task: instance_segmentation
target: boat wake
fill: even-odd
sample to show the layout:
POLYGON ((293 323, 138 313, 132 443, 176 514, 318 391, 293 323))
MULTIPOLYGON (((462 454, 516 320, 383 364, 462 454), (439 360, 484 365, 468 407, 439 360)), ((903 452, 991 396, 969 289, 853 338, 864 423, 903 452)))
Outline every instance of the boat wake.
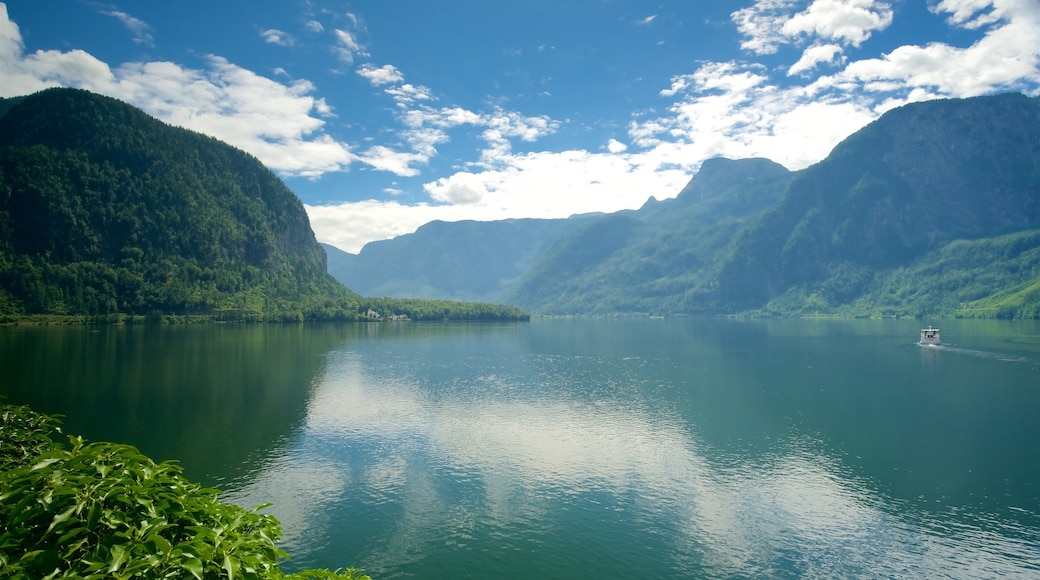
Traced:
POLYGON ((1040 362, 1032 358, 1014 354, 959 347, 955 345, 947 344, 936 345, 930 344, 916 343, 921 347, 926 349, 977 357, 1006 362, 1025 363, 1032 363, 1036 364, 1040 362))

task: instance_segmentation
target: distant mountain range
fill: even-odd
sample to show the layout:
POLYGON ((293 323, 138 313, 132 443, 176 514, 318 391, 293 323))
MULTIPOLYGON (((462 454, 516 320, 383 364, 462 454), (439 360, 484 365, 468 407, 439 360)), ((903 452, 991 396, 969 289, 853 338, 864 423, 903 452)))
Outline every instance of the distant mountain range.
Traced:
POLYGON ((1040 317, 1040 100, 1016 93, 966 99, 929 101, 894 109, 839 144, 824 161, 794 173, 766 159, 709 159, 675 199, 648 202, 638 210, 560 220, 430 223, 412 234, 366 245, 357 256, 327 246, 330 274, 364 294, 499 301, 542 314, 780 315, 1040 317))

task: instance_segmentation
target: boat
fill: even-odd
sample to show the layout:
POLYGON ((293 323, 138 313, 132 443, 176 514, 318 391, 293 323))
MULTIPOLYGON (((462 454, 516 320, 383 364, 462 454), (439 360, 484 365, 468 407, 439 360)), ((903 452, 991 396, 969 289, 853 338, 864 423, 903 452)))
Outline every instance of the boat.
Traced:
POLYGON ((941 341, 940 330, 929 325, 929 327, 925 329, 921 329, 920 340, 919 344, 927 346, 937 346, 941 345, 941 341))

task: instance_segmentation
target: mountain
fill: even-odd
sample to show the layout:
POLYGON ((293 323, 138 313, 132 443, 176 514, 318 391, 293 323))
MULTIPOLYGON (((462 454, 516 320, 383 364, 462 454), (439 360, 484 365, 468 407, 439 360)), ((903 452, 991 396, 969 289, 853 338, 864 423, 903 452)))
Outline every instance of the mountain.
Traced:
MULTIPOLYGON (((759 217, 738 239, 733 252, 719 267, 717 286, 705 294, 705 302, 728 312, 767 307, 778 299, 784 313, 827 312, 874 290, 876 279, 908 267, 920 268, 937 259, 957 240, 977 240, 1040 227, 1040 99, 1014 94, 967 99, 933 101, 908 105, 891 111, 839 144, 825 160, 800 172, 777 207, 759 217), (792 302, 788 294, 807 297, 792 302)), ((1010 282, 1026 284, 1040 276, 1035 261, 1010 282)), ((975 292, 997 293, 1002 287, 980 285, 975 292)), ((925 314, 932 308, 920 303, 916 313, 925 314)), ((955 294, 960 287, 957 283, 945 290, 955 294)), ((925 278, 918 281, 926 285, 937 280, 925 278)), ((881 300, 874 308, 889 309, 881 300)))
MULTIPOLYGON (((600 270, 624 269, 644 253, 658 254, 661 244, 691 236, 698 239, 705 250, 712 253, 722 237, 732 236, 734 225, 778 201, 791 173, 777 163, 763 159, 728 160, 719 158, 706 161, 701 170, 675 199, 648 202, 640 211, 612 214, 584 214, 558 220, 519 219, 484 222, 430 222, 411 234, 367 244, 356 256, 328 246, 330 275, 365 295, 491 301, 538 304, 543 313, 595 312, 649 308, 661 291, 643 285, 623 289, 632 295, 628 306, 609 301, 590 306, 605 290, 582 291, 591 286, 585 278, 600 276, 600 270), (634 246, 614 255, 623 242, 634 246)), ((661 254, 669 262, 661 266, 679 278, 690 277, 689 263, 711 261, 711 256, 693 257, 698 251, 682 245, 661 254)), ((684 281, 656 277, 651 286, 682 285, 684 281)))
POLYGON ((356 256, 328 245, 329 264, 328 271, 338 280, 365 295, 460 300, 497 301, 517 282, 530 267, 546 242, 588 220, 589 216, 576 216, 569 219, 519 219, 485 222, 469 221, 451 222, 433 221, 421 227, 414 233, 387 240, 367 243, 356 256))
POLYGON ((297 310, 305 301, 331 298, 348 301, 358 297, 327 275, 325 251, 318 245, 301 202, 279 179, 252 156, 214 139, 165 124, 124 103, 86 91, 70 89, 51 89, 0 103, 0 314, 210 314, 223 311, 276 312, 297 310))
POLYGON ((478 240, 463 233, 477 225, 437 223, 435 237, 397 238, 378 243, 379 251, 368 254, 368 245, 355 259, 353 274, 389 291, 405 287, 430 295, 479 296, 493 287, 496 299, 542 314, 819 315, 862 316, 1040 316, 1040 129, 1040 99, 1015 93, 983 97, 931 101, 895 108, 844 140, 821 162, 794 173, 767 159, 709 159, 674 200, 649 200, 641 209, 585 218, 540 237, 535 231, 520 245, 536 253, 517 261, 502 236, 513 235, 494 221, 479 227, 495 235, 478 240), (511 267, 492 284, 472 282, 478 269, 498 258, 511 267), (471 259, 474 244, 484 244, 479 259, 471 259))
POLYGON ((785 168, 766 159, 731 160, 718 158, 705 161, 701 169, 675 199, 647 203, 639 210, 618 213, 603 217, 557 240, 506 298, 506 302, 531 305, 540 313, 557 314, 675 313, 684 311, 687 291, 703 279, 720 254, 726 252, 742 224, 778 202, 793 174, 785 168))

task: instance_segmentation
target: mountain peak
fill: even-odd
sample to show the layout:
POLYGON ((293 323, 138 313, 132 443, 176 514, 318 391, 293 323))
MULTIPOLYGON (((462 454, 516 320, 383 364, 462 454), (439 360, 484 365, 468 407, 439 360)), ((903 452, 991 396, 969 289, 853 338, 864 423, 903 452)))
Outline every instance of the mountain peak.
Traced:
POLYGON ((735 160, 721 157, 704 160, 700 169, 678 195, 677 199, 684 205, 703 199, 727 193, 747 186, 749 182, 780 177, 790 173, 788 169, 777 163, 765 158, 752 158, 735 160))

